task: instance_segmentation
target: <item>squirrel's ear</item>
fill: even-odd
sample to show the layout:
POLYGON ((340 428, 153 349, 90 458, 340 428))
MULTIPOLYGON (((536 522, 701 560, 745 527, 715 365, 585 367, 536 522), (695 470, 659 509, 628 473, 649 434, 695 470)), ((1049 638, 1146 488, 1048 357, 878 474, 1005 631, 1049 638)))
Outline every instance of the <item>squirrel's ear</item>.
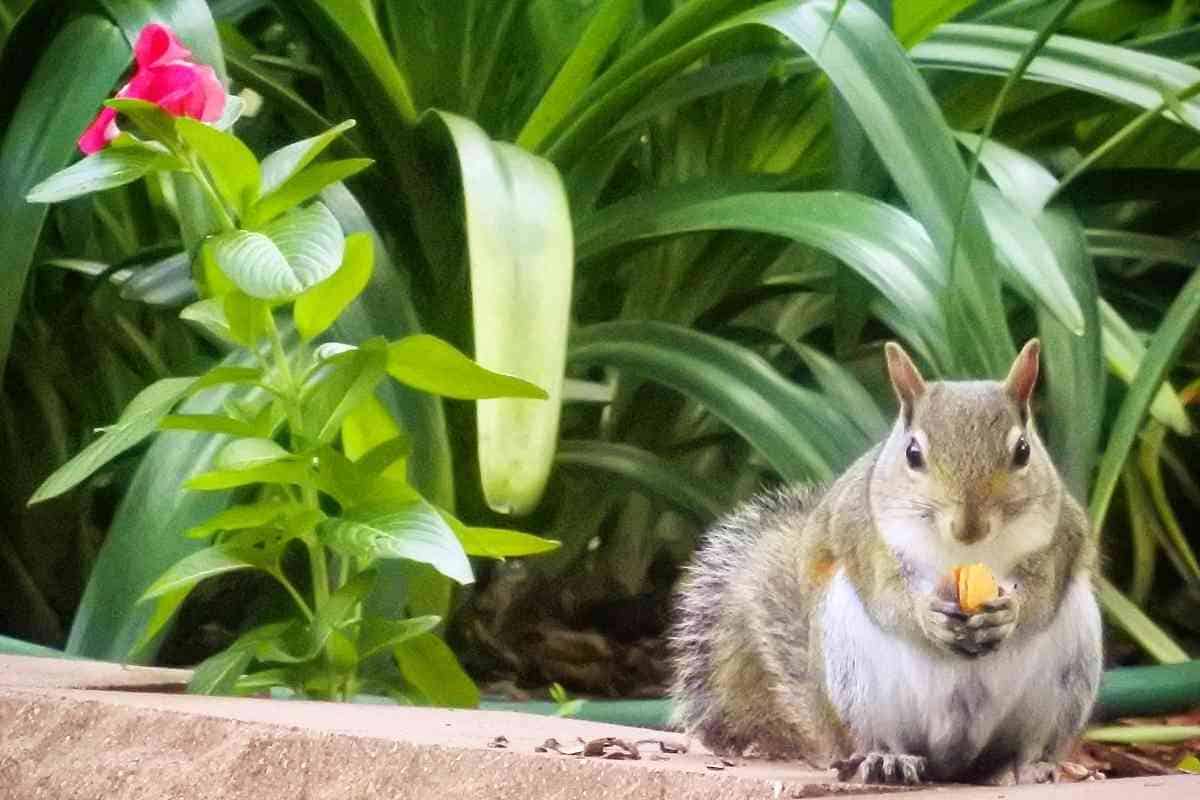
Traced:
POLYGON ((901 412, 904 416, 906 424, 911 422, 914 405, 917 399, 923 395, 926 389, 926 384, 918 369, 904 349, 896 342, 886 342, 885 352, 889 377, 901 405, 901 412))
POLYGON ((1024 418, 1035 386, 1039 371, 1040 342, 1035 337, 1026 343, 1016 358, 1005 381, 1005 388, 1007 393, 1020 409, 1024 418))

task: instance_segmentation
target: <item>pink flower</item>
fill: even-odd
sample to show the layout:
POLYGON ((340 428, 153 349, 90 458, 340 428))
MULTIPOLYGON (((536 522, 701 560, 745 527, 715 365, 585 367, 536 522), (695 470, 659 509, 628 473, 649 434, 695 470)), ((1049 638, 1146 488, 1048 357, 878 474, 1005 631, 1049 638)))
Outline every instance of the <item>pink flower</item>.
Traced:
MULTIPOLYGON (((136 70, 131 80, 117 92, 117 97, 140 99, 155 103, 174 116, 185 116, 208 122, 218 119, 222 114, 226 100, 225 90, 211 66, 192 63, 189 59, 192 53, 183 46, 168 27, 160 24, 149 24, 142 29, 134 48, 136 70)), ((117 111, 104 107, 78 140, 78 145, 84 153, 90 154, 102 149, 120 133, 116 123, 117 111)))

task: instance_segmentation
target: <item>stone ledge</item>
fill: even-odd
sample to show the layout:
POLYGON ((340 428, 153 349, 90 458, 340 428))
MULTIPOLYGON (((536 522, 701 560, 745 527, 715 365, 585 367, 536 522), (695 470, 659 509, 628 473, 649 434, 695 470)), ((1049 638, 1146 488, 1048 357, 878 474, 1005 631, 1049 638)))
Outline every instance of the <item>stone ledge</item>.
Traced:
MULTIPOLYGON (((192 696, 143 690, 181 684, 179 671, 149 670, 94 663, 0 657, 0 798, 61 800, 210 798, 257 800, 273 798, 405 800, 409 798, 478 797, 484 800, 528 800, 612 798, 787 798, 876 794, 878 788, 832 782, 829 774, 785 764, 748 761, 715 772, 707 767, 715 758, 704 750, 651 757, 647 746, 643 759, 618 761, 534 752, 549 736, 566 745, 612 735, 631 743, 641 740, 679 741, 679 736, 643 729, 498 711, 469 711, 192 696), (72 686, 123 687, 140 691, 76 688, 72 686), (492 746, 500 735, 507 739, 503 749, 492 746)), ((914 800, 937 797, 949 800, 1119 800, 1200 797, 1200 778, 1173 777, 1015 788, 943 787, 905 794, 914 800)))

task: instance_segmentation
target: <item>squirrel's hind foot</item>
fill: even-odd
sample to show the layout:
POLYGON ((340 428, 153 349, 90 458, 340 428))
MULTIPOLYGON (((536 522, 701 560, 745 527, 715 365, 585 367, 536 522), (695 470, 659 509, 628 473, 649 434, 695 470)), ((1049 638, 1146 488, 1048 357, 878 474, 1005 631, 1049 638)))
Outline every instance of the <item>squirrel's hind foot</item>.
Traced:
POLYGON ((838 772, 838 780, 845 781, 855 778, 864 783, 910 785, 919 785, 925 780, 927 769, 926 757, 910 755, 879 752, 857 753, 848 758, 836 762, 832 765, 838 772))

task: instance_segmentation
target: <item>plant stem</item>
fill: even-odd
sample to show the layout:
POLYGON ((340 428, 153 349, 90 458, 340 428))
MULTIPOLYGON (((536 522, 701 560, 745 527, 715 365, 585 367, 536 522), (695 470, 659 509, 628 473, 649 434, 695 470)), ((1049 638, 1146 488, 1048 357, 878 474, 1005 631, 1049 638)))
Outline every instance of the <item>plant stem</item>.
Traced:
POLYGON ((275 576, 285 588, 307 620, 312 621, 314 617, 313 611, 309 607, 294 585, 290 582, 282 572, 277 572, 275 576))
POLYGON ((216 214, 223 231, 234 231, 238 229, 231 215, 210 181, 202 166, 194 154, 189 153, 187 160, 191 172, 198 182, 210 206, 216 214))

